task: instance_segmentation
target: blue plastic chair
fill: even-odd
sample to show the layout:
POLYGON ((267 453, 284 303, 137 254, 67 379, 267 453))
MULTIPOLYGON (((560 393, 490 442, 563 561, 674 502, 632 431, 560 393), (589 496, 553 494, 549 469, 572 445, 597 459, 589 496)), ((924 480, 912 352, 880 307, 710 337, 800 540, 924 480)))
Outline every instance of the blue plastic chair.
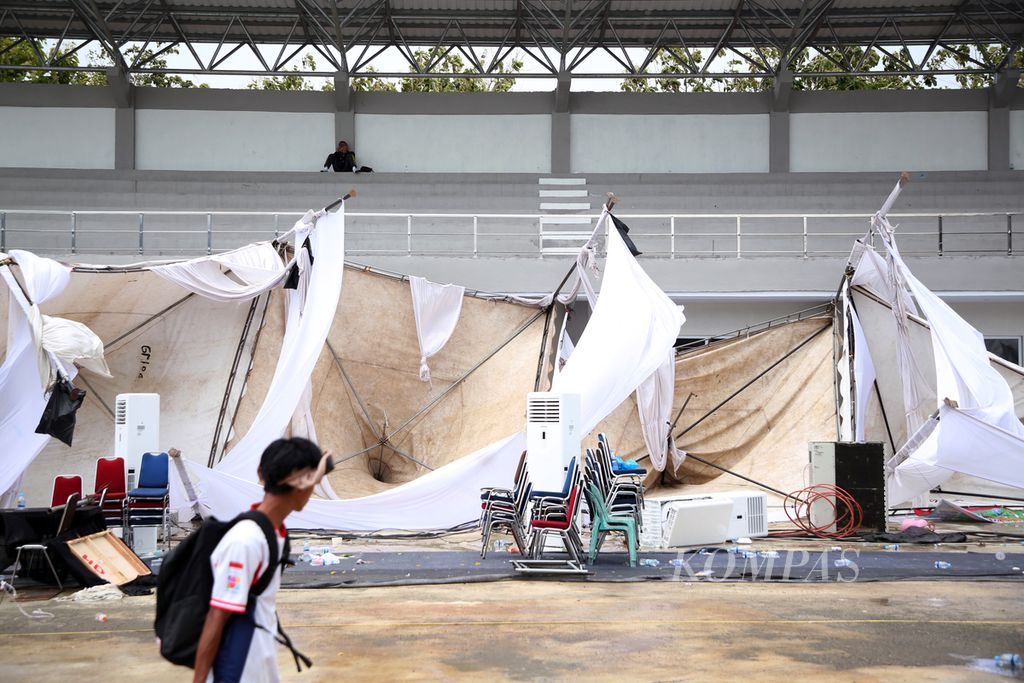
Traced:
POLYGON ((125 508, 124 532, 131 543, 131 534, 133 526, 161 526, 164 546, 168 540, 168 514, 169 496, 168 479, 169 457, 166 452, 143 454, 139 470, 138 485, 127 493, 125 508))

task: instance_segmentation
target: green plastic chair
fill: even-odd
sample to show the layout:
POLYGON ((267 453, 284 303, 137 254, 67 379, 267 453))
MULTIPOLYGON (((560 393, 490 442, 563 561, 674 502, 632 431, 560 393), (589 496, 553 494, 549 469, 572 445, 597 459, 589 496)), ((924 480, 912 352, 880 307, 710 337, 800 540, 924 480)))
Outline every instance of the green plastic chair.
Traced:
POLYGON ((637 566, 637 537, 635 520, 631 517, 610 514, 605 505, 601 492, 594 482, 590 481, 587 485, 587 495, 592 521, 592 527, 588 563, 592 565, 595 561, 598 549, 605 535, 610 532, 619 532, 625 534, 629 553, 629 566, 633 567, 637 566))

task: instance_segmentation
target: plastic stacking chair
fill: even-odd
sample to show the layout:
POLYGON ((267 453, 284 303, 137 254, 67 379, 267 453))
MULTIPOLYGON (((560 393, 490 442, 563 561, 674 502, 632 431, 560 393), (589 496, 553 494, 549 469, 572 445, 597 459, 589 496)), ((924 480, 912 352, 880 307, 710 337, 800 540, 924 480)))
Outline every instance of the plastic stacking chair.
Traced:
MULTIPOLYGON (((63 585, 59 575, 56 570, 45 544, 38 543, 34 544, 25 544, 17 547, 13 573, 11 579, 11 586, 14 587, 16 575, 22 568, 21 559, 23 552, 38 552, 42 554, 48 565, 57 584, 59 592, 63 590, 63 585)), ((55 538, 59 536, 71 528, 78 502, 81 497, 80 493, 73 492, 66 499, 60 523, 56 529, 55 538)), ((59 506, 51 506, 55 508, 59 506)))
POLYGON ((577 514, 581 492, 581 477, 579 468, 575 467, 566 475, 570 483, 567 497, 553 496, 538 498, 532 495, 533 505, 530 523, 533 534, 531 545, 531 558, 540 560, 547 535, 554 532, 560 536, 566 549, 575 562, 583 564, 582 544, 576 524, 575 518, 577 514))
POLYGON ((65 503, 70 495, 76 493, 80 499, 82 495, 82 477, 78 475, 57 475, 54 480, 51 499, 51 507, 56 507, 65 503))
POLYGON ((594 482, 588 482, 586 490, 588 504, 590 508, 592 523, 592 527, 588 559, 588 564, 593 564, 597 554, 607 534, 611 532, 619 532, 625 534, 629 556, 629 566, 634 568, 637 564, 637 530, 634 517, 622 515, 611 515, 605 506, 600 490, 594 482))
POLYGON ((146 453, 142 456, 139 473, 138 486, 127 493, 125 505, 125 521, 123 526, 125 535, 131 540, 131 529, 136 526, 162 526, 163 544, 167 546, 168 540, 167 516, 169 501, 168 476, 169 455, 164 453, 146 453))
POLYGON ((124 503, 127 496, 126 485, 125 464, 123 458, 116 457, 114 458, 101 458, 96 461, 95 482, 95 494, 103 511, 104 519, 108 526, 121 526, 123 522, 124 503))
POLYGON ((526 513, 532 488, 529 481, 525 450, 521 455, 514 478, 514 488, 486 487, 481 489, 481 512, 480 523, 482 536, 481 557, 486 558, 491 533, 497 529, 504 529, 512 533, 521 552, 525 552, 527 547, 525 525, 526 513))

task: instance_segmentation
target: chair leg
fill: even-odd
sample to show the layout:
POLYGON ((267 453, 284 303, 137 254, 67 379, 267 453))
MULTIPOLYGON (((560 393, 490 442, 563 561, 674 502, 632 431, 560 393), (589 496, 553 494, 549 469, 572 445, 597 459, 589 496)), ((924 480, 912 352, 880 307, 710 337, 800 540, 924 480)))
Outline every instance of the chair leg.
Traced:
POLYGON ((20 560, 22 552, 22 548, 18 548, 14 564, 12 568, 12 574, 10 583, 13 589, 15 584, 15 580, 21 568, 20 560))
MULTIPOLYGON (((63 585, 58 573, 49 556, 48 552, 45 548, 41 551, 57 583, 59 592, 63 592, 63 585)), ((10 583, 13 589, 15 586, 15 580, 22 567, 20 559, 22 554, 22 548, 19 547, 17 551, 10 583)))
POLYGON ((46 560, 57 583, 59 592, 63 592, 63 585, 57 572, 49 556, 48 550, 42 550, 43 555, 46 560))

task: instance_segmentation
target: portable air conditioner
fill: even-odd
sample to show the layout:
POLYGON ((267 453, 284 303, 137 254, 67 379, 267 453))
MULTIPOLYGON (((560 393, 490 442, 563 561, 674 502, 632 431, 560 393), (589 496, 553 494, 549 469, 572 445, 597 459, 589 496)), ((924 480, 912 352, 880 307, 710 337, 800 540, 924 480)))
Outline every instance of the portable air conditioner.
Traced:
POLYGON ((562 394, 551 392, 532 392, 527 395, 527 459, 531 481, 535 490, 557 491, 562 489, 569 461, 580 454, 581 435, 579 431, 580 409, 580 398, 578 394, 562 394))
POLYGON ((763 537, 768 535, 767 518, 767 495, 762 492, 740 491, 732 491, 713 494, 717 497, 731 499, 733 504, 730 520, 729 539, 763 537))
POLYGON ((117 394, 115 401, 115 433, 114 456, 123 458, 127 469, 137 472, 143 452, 160 452, 159 435, 160 399, 158 394, 147 393, 117 394))
POLYGON ((691 496, 683 500, 674 500, 663 505, 664 520, 662 546, 670 547, 718 544, 727 540, 730 527, 730 518, 733 507, 733 502, 725 497, 709 496, 691 496))

